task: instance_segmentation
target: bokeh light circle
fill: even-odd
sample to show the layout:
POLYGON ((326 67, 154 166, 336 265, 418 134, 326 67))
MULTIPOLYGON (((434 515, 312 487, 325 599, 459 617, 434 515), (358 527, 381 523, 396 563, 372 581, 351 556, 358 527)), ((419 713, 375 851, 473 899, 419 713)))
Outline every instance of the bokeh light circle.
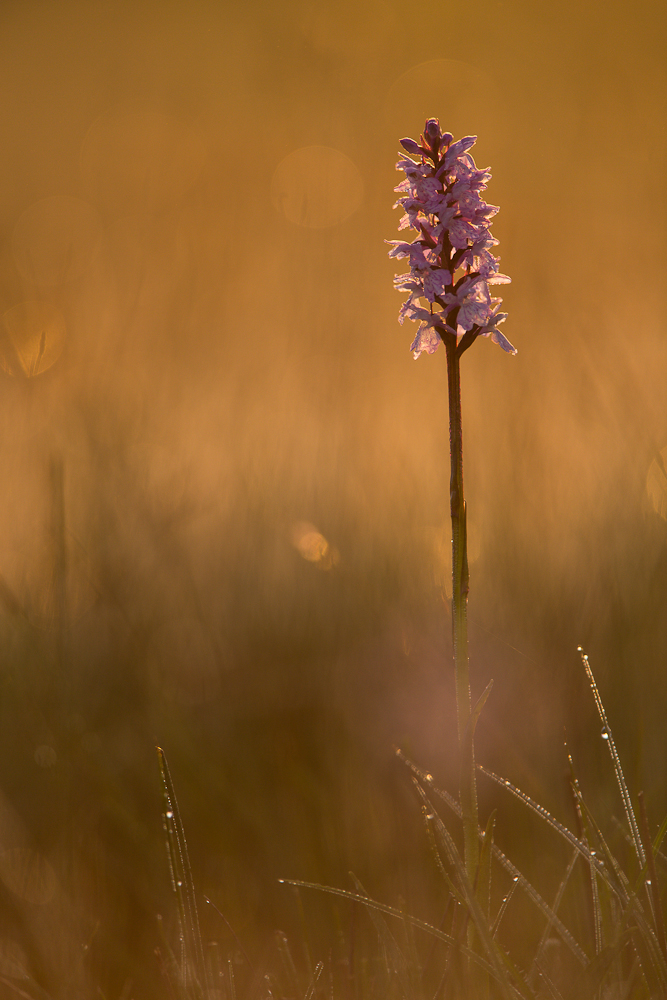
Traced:
POLYGON ((384 101, 384 117, 389 127, 396 130, 397 140, 405 135, 417 139, 428 117, 439 117, 442 128, 454 132, 455 138, 473 133, 477 130, 482 134, 481 126, 482 118, 485 125, 492 116, 497 85, 491 76, 473 64, 453 59, 437 59, 420 63, 407 70, 390 85, 384 101))
POLYGON ((342 222, 354 213, 362 203, 364 192, 363 180, 358 169, 351 159, 339 150, 324 146, 306 146, 293 151, 280 162, 274 172, 271 183, 271 197, 274 207, 295 225, 314 229, 331 227, 342 222))
POLYGON ((4 312, 0 326, 0 367, 8 374, 14 376, 33 377, 49 369, 60 358, 65 342, 66 326, 64 318, 56 306, 47 301, 25 301, 17 304, 4 312))
POLYGON ((319 569, 330 570, 339 563, 340 557, 338 552, 317 529, 311 522, 300 521, 293 524, 290 533, 292 543, 304 560, 317 565, 319 569))

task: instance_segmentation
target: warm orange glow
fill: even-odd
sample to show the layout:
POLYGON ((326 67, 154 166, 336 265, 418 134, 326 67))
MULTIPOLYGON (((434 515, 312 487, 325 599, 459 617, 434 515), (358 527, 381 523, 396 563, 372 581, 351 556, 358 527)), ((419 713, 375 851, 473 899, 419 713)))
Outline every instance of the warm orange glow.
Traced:
MULTIPOLYGON (((288 931, 295 961, 327 959, 344 976, 377 933, 365 914, 299 896, 304 922, 280 877, 351 886, 350 870, 378 897, 439 925, 446 901, 395 744, 451 791, 458 785, 450 637, 449 435, 444 351, 414 362, 408 350, 415 331, 396 322, 400 303, 384 241, 400 238, 394 191, 400 137, 419 134, 430 115, 459 137, 475 133, 477 166, 490 166, 502 271, 513 279, 502 291, 515 358, 482 340, 462 356, 463 447, 470 572, 469 614, 473 702, 495 680, 477 728, 478 759, 544 801, 564 821, 572 819, 562 748, 565 729, 585 786, 612 813, 599 732, 575 647, 591 653, 632 789, 645 788, 652 823, 667 813, 667 500, 665 112, 665 5, 505 0, 475 5, 335 2, 233 3, 167 0, 8 0, 0 8, 2 150, 0 174, 0 976, 15 977, 11 995, 161 999, 186 993, 167 980, 172 953, 179 953, 178 914, 166 866, 154 745, 164 746, 181 800, 195 880, 224 916, 199 902, 208 962, 224 974, 220 996, 259 997, 276 927, 288 931), (335 953, 354 920, 354 948, 335 953)), ((562 872, 519 817, 498 812, 495 839, 547 882, 544 897, 553 901, 562 872)), ((389 996, 382 983, 331 985, 326 971, 312 995, 389 996)), ((309 996, 311 973, 270 985, 275 997, 309 996)), ((497 804, 480 784, 480 811, 497 804)))

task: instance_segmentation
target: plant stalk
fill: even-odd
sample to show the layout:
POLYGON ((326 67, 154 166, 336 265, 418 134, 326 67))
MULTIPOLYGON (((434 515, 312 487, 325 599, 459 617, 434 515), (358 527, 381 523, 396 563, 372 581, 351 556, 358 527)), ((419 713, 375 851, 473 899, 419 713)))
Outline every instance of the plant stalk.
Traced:
POLYGON ((460 356, 457 352, 456 336, 450 335, 445 340, 447 359, 449 403, 451 471, 450 486, 450 509, 452 525, 452 621, 460 769, 460 796, 463 818, 465 867, 471 885, 475 884, 479 859, 478 818, 471 695, 469 679, 467 616, 467 604, 469 585, 467 550, 466 509, 464 493, 460 374, 460 356))

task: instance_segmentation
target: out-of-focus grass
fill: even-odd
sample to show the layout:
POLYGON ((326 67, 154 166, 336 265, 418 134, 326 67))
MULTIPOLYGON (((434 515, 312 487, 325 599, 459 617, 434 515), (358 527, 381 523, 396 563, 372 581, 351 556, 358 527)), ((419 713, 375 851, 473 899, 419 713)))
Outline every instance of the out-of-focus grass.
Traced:
MULTIPOLYGON (((216 910, 200 905, 204 940, 217 939, 223 970, 231 954, 239 988, 255 989, 276 960, 275 928, 288 936, 299 979, 285 978, 282 992, 305 993, 316 962, 354 947, 359 977, 370 976, 375 930, 358 907, 300 895, 313 956, 309 968, 297 903, 281 877, 349 886, 352 869, 371 895, 438 922, 445 906, 406 774, 393 757, 395 743, 450 789, 457 783, 447 604, 447 431, 441 358, 411 362, 382 245, 397 225, 390 209, 397 141, 433 113, 458 134, 479 133, 480 164, 492 163, 502 251, 516 360, 479 343, 464 364, 466 489, 478 555, 471 569, 471 649, 475 692, 496 679, 478 734, 478 757, 566 819, 572 814, 561 745, 564 726, 582 781, 602 816, 617 809, 596 721, 575 652, 580 642, 597 656, 630 788, 645 788, 651 817, 666 812, 663 728, 667 539, 654 456, 664 447, 663 203, 656 180, 664 160, 664 21, 650 4, 608 5, 604 18, 573 3, 542 14, 531 4, 487 5, 477 14, 475 62, 406 54, 404 10, 248 5, 233 13, 207 4, 43 7, 29 2, 2 11, 1 63, 6 92, 1 194, 0 574, 0 975, 37 994, 25 971, 50 995, 164 996, 164 982, 154 950, 178 937, 162 837, 154 744, 168 753, 188 834, 195 883, 225 914, 252 960, 252 971, 216 910), (353 179, 355 212, 324 229, 295 224, 271 199, 302 147, 330 147, 353 179), (306 523, 326 541, 319 561, 300 543, 306 523), (649 210, 618 210, 621 189, 649 210), (619 127, 632 150, 619 165, 619 127)), ((482 786, 482 815, 498 805, 497 843, 555 891, 565 858, 545 853, 522 809, 482 786)))
MULTIPOLYGON (((130 979, 148 995, 161 989, 156 913, 161 912, 167 938, 175 943, 175 911, 166 869, 153 745, 158 741, 169 753, 188 831, 196 886, 219 906, 259 968, 269 968, 275 927, 285 931, 301 963, 304 933, 293 898, 278 878, 298 878, 350 887, 348 871, 354 871, 372 896, 436 921, 444 902, 406 776, 392 756, 396 742, 454 790, 456 742, 450 676, 446 602, 441 593, 440 549, 418 515, 420 501, 394 469, 395 494, 385 494, 383 517, 368 517, 365 497, 312 491, 306 508, 290 474, 246 468, 243 453, 227 473, 236 495, 210 490, 211 510, 202 512, 182 484, 180 497, 168 485, 169 452, 158 462, 139 464, 127 426, 113 441, 99 430, 111 422, 89 410, 84 479, 72 458, 62 459, 66 555, 60 549, 57 487, 47 449, 29 454, 40 475, 22 496, 33 509, 34 539, 26 529, 25 575, 8 576, 2 625, 5 656, 2 738, 5 767, 3 843, 11 861, 51 866, 39 904, 7 877, 5 939, 18 945, 20 962, 49 993, 58 993, 76 975, 82 983, 99 983, 112 996, 130 979), (297 548, 305 512, 338 555, 322 568, 297 548), (70 624, 61 628, 56 616, 60 572, 70 624)), ((474 566, 478 598, 471 608, 476 685, 492 674, 497 681, 479 729, 478 758, 540 799, 565 821, 571 816, 561 744, 563 722, 587 786, 605 811, 617 810, 586 688, 574 655, 560 651, 563 608, 577 614, 570 595, 560 592, 552 609, 549 582, 527 564, 517 568, 499 541, 474 566), (507 592, 501 603, 485 581, 488 574, 501 575, 507 592), (511 627, 493 613, 505 600, 518 608, 511 627), (501 641, 508 634, 532 637, 527 653, 501 641), (551 643, 542 654, 533 614, 551 643)), ((567 854, 537 838, 523 810, 481 787, 483 816, 498 806, 496 840, 530 878, 555 892, 567 854)), ((303 898, 311 953, 326 960, 332 941, 350 934, 351 909, 303 898)), ((216 911, 200 904, 204 940, 218 939, 223 957, 239 948, 216 911)), ((628 707, 616 704, 618 744, 629 746, 627 771, 634 782, 641 765, 626 730, 633 718, 628 707)), ((374 954, 373 931, 357 911, 354 938, 362 952, 374 954)), ((645 607, 635 622, 660 635, 654 600, 645 592, 645 607)), ((661 769, 645 780, 653 816, 660 815, 661 769)), ((516 936, 529 917, 516 902, 507 919, 516 936)), ((363 480, 362 445, 357 462, 351 448, 349 485, 363 480)), ((648 519, 644 537, 660 538, 661 522, 648 519)), ((380 451, 376 476, 392 465, 391 455, 380 451)), ((644 759, 654 761, 658 749, 650 743, 644 759)))

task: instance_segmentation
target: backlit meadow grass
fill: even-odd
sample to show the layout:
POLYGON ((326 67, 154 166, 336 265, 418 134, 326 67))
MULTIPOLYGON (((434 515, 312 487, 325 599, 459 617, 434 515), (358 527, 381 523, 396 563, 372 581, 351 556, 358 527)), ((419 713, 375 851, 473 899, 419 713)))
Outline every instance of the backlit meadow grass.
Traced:
POLYGON ((667 522, 664 290, 665 18, 651 3, 540 7, 518 0, 450 13, 429 0, 415 17, 399 4, 271 5, 26 3, 0 11, 3 142, 0 208, 0 996, 38 1000, 222 998, 443 998, 464 996, 639 997, 664 995, 664 944, 653 887, 665 885, 662 855, 650 874, 640 790, 652 839, 666 813, 667 522), (481 336, 461 360, 467 514, 469 672, 472 706, 494 679, 474 736, 477 772, 478 820, 516 871, 493 854, 489 904, 482 874, 467 886, 458 799, 459 750, 451 626, 450 438, 445 353, 411 359, 409 325, 399 326, 385 239, 402 238, 392 206, 398 137, 416 135, 431 114, 456 136, 477 135, 476 162, 493 167, 489 199, 502 207, 493 227, 511 283, 502 291, 515 358, 481 336), (635 817, 633 829, 581 655, 590 657, 635 817), (178 810, 166 803, 156 747, 163 750, 178 810), (189 867, 178 849, 185 832, 189 867))

